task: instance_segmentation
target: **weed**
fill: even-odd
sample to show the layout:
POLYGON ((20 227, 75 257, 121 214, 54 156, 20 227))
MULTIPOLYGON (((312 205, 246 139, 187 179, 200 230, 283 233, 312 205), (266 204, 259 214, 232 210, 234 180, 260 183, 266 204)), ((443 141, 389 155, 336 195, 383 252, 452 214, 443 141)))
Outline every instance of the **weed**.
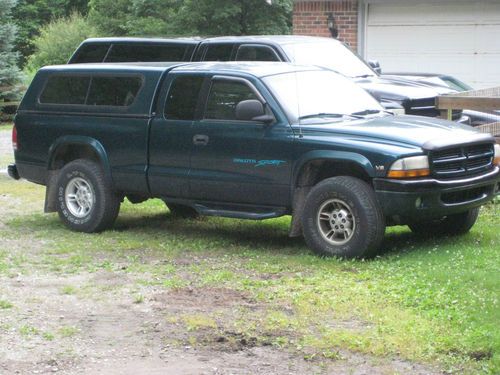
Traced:
POLYGON ((0 300, 0 309, 9 309, 13 307, 13 304, 8 301, 4 300, 0 300))

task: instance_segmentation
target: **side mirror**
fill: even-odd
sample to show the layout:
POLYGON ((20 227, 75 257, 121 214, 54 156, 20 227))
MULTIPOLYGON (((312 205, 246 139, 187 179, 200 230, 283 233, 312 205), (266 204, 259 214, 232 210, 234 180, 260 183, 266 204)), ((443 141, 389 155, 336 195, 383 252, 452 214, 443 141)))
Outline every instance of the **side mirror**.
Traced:
POLYGON ((245 100, 238 103, 235 110, 236 118, 237 120, 246 121, 256 121, 265 123, 269 123, 273 121, 274 117, 265 113, 264 105, 260 101, 256 100, 245 100))
POLYGON ((383 73, 382 72, 382 71, 379 61, 375 60, 370 60, 369 59, 368 64, 373 70, 379 74, 383 73))

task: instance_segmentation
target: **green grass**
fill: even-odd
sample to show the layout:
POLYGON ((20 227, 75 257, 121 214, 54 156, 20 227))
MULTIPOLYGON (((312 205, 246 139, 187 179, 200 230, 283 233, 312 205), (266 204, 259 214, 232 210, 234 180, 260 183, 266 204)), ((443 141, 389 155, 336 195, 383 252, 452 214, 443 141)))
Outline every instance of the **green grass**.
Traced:
MULTIPOLYGON (((69 232, 60 222, 55 214, 23 213, 22 205, 31 205, 40 212, 43 207, 43 188, 0 178, 0 193, 23 203, 6 208, 16 217, 7 220, 4 228, 0 227, 0 238, 36 241, 38 250, 14 256, 0 246, 0 275, 40 273, 62 275, 102 271, 126 273, 135 278, 136 287, 131 295, 131 303, 141 304, 148 300, 147 290, 140 289, 150 285, 167 290, 190 288, 222 288, 240 293, 256 303, 258 309, 235 305, 228 316, 218 317, 215 312, 180 316, 179 320, 190 333, 211 330, 215 332, 231 330, 246 337, 253 337, 279 347, 288 347, 308 357, 338 358, 340 348, 383 357, 399 357, 409 360, 437 365, 441 370, 459 373, 500 373, 500 315, 499 311, 500 281, 498 266, 500 262, 500 206, 492 205, 483 208, 478 222, 469 234, 454 238, 417 237, 405 227, 388 228, 379 257, 368 261, 348 261, 320 258, 311 253, 302 240, 287 238, 288 217, 260 222, 215 218, 199 220, 184 220, 171 218, 160 200, 152 200, 138 206, 125 202, 113 230, 93 235, 69 232)), ((75 327, 58 330, 59 336, 67 337, 78 333, 75 327)), ((61 289, 62 294, 74 294, 76 289, 68 286, 61 289)), ((187 342, 195 344, 199 341, 193 334, 187 342)), ((25 328, 22 335, 34 334, 31 329, 25 328)))

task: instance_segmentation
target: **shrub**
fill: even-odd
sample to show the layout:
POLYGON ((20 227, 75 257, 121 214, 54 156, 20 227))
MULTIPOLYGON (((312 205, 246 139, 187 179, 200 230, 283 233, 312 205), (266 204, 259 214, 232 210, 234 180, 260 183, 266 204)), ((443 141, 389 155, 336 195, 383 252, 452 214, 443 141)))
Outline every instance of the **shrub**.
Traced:
POLYGON ((68 17, 55 20, 51 22, 42 28, 38 37, 33 41, 36 49, 35 53, 29 58, 27 66, 27 71, 34 71, 45 65, 61 64, 65 64, 74 51, 83 40, 90 37, 96 36, 95 28, 89 24, 86 18, 77 13, 74 13, 68 17))

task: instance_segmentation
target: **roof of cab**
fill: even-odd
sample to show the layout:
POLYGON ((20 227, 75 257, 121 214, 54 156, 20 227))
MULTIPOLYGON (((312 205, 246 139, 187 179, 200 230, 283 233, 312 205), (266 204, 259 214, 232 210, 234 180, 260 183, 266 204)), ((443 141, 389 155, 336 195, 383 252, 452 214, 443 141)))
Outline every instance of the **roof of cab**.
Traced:
POLYGON ((280 45, 296 43, 302 43, 325 42, 325 41, 332 42, 341 43, 333 38, 296 35, 256 35, 254 36, 224 36, 218 37, 208 38, 201 40, 204 42, 215 42, 240 43, 263 42, 273 44, 280 44, 280 45))
POLYGON ((194 62, 190 63, 182 62, 160 62, 158 63, 144 62, 138 63, 100 63, 61 65, 48 66, 41 69, 41 71, 56 72, 64 73, 68 72, 106 72, 129 73, 152 72, 157 72, 161 73, 168 70, 172 70, 178 72, 199 72, 222 73, 244 73, 259 77, 263 77, 271 75, 300 71, 322 70, 321 68, 313 66, 306 66, 280 62, 194 62))
POLYGON ((101 38, 89 38, 83 41, 82 44, 93 43, 105 43, 122 44, 120 43, 129 44, 137 43, 140 44, 153 44, 172 43, 193 44, 197 44, 202 40, 198 37, 170 38, 150 38, 128 37, 103 37, 101 38))

